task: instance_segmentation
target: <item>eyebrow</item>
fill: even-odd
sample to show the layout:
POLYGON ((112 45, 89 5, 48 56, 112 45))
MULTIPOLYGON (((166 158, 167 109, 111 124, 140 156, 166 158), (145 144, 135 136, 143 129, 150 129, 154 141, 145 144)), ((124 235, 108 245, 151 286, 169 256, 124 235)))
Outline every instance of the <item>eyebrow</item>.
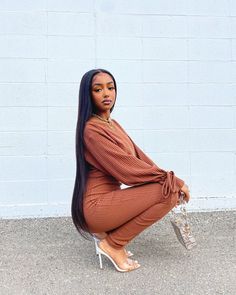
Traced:
MULTIPOLYGON (((98 85, 104 85, 101 83, 94 83, 93 86, 98 85)), ((115 83, 112 81, 107 83, 105 84, 108 84, 115 83)))

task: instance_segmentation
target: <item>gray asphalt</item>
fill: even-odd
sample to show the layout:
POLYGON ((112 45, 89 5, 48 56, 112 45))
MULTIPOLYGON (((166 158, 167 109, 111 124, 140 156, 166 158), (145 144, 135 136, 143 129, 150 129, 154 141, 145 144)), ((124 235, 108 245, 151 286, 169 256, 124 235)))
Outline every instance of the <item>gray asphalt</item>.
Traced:
POLYGON ((65 294, 69 295, 78 294, 127 294, 196 295, 219 294, 236 295, 236 211, 219 212, 189 213, 189 218, 193 232, 198 244, 193 250, 187 250, 180 244, 175 235, 169 219, 170 215, 165 216, 162 220, 148 228, 132 241, 127 248, 133 252, 141 265, 140 269, 127 273, 118 273, 107 258, 103 258, 104 270, 100 269, 93 242, 83 239, 77 232, 70 217, 34 219, 8 220, 0 220, 0 295, 65 294))

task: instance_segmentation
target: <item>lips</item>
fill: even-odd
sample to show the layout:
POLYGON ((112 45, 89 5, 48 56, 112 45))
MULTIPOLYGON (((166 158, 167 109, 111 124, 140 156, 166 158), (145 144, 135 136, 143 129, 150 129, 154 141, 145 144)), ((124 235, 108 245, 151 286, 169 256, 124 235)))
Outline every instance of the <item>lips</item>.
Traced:
POLYGON ((111 103, 111 100, 103 100, 103 103, 111 103))

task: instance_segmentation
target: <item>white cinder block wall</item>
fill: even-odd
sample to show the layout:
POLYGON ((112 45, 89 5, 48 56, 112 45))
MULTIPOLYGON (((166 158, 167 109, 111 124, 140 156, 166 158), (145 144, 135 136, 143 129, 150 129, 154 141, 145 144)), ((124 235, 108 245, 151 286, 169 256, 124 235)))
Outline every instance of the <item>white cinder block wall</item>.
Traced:
POLYGON ((118 97, 112 117, 119 121, 139 146, 163 169, 172 170, 188 184, 191 191, 192 199, 188 206, 192 211, 236 209, 236 2, 232 0, 164 0, 130 1, 118 0, 114 1, 70 0, 7 1, 1 0, 0 5, 0 207, 0 218, 16 218, 70 215, 70 207, 75 175, 75 130, 77 115, 79 81, 85 71, 97 67, 106 68, 114 74, 118 84, 118 97))

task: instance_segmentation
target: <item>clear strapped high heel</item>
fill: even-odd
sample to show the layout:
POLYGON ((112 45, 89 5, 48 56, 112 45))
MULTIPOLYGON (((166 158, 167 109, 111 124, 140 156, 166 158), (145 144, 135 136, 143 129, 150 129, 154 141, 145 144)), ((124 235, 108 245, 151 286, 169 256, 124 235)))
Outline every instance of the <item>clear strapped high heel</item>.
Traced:
MULTIPOLYGON (((99 238, 98 238, 94 235, 93 234, 93 238, 95 243, 95 249, 97 249, 96 246, 96 243, 97 245, 100 240, 99 238)), ((125 250, 127 254, 127 257, 130 257, 134 255, 131 251, 127 250, 125 250)), ((97 256, 98 254, 97 250, 96 251, 97 256)))
POLYGON ((113 264, 117 271, 122 272, 126 272, 138 269, 140 267, 139 263, 136 267, 128 269, 124 269, 120 268, 117 264, 112 258, 111 256, 110 256, 99 247, 99 243, 95 243, 96 251, 97 255, 98 253, 99 261, 100 269, 103 269, 102 260, 102 255, 106 256, 113 264))

